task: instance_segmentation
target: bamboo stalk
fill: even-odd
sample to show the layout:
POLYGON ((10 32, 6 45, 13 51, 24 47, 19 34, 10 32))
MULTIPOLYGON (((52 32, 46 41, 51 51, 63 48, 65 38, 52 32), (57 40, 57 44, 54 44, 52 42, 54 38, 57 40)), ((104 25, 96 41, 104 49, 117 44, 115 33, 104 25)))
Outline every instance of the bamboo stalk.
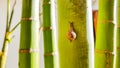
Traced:
POLYGON ((113 43, 114 29, 113 18, 113 14, 114 0, 99 0, 99 4, 98 21, 97 31, 96 40, 95 55, 95 68, 113 68, 113 56, 114 58, 113 51, 113 43))
POLYGON ((55 49, 54 44, 55 46, 54 42, 54 38, 53 40, 54 37, 52 36, 53 34, 52 23, 51 18, 52 20, 51 15, 51 2, 52 4, 51 0, 43 0, 43 24, 42 28, 43 30, 44 44, 44 62, 45 68, 57 68, 56 63, 57 65, 57 61, 55 59, 55 55, 56 57, 55 53, 55 49))
POLYGON ((19 58, 19 68, 39 68, 39 0, 22 0, 22 11, 21 26, 20 39, 20 43, 19 58))
MULTIPOLYGON (((87 21, 86 23, 87 18, 86 13, 87 15, 87 0, 58 0, 57 5, 58 3, 58 44, 60 63, 60 68, 89 68, 90 64, 89 66, 89 61, 88 57, 89 59, 88 53, 89 55, 89 46, 92 46, 90 45, 89 44, 87 38, 87 21)), ((91 11, 92 13, 92 10, 91 11)), ((91 64, 92 66, 92 63, 91 64)))
POLYGON ((116 4, 117 2, 117 12, 116 10, 117 16, 116 14, 117 25, 116 38, 116 62, 115 66, 117 66, 114 68, 120 68, 120 0, 117 0, 116 4))

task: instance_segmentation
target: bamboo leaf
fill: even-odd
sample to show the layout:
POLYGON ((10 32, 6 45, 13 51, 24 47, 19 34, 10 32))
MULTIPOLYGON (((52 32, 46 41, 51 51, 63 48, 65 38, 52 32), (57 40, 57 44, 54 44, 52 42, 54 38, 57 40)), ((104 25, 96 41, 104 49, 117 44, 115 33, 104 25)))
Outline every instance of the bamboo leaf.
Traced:
POLYGON ((10 32, 12 33, 21 23, 20 21, 19 23, 14 26, 11 30, 10 32))

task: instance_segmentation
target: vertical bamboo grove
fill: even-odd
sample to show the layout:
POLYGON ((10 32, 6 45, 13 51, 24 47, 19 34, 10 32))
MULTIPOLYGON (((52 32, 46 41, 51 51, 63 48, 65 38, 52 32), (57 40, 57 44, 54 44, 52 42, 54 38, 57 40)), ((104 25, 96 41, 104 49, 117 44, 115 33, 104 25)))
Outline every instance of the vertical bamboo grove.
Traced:
POLYGON ((116 2, 117 4, 117 8, 116 6, 117 12, 116 10, 117 14, 116 16, 117 24, 117 30, 116 33, 117 31, 116 36, 116 64, 115 62, 116 66, 115 68, 120 68, 120 0, 116 0, 118 1, 116 2))
POLYGON ((95 68, 113 68, 113 56, 114 58, 113 51, 113 41, 114 31, 113 16, 114 1, 115 0, 99 0, 99 4, 98 21, 97 31, 96 40, 95 55, 95 63, 94 61, 95 68))
POLYGON ((86 23, 87 25, 86 20, 87 8, 86 4, 87 6, 87 0, 59 0, 57 1, 58 7, 58 44, 59 54, 60 68, 89 68, 89 61, 88 56, 89 58, 88 54, 89 46, 87 39, 87 34, 86 27, 87 29, 86 23))
POLYGON ((40 66, 39 61, 39 0, 22 0, 22 14, 21 23, 20 38, 20 43, 19 58, 19 68, 39 68, 39 64, 40 66))
POLYGON ((56 67, 55 67, 57 63, 55 59, 54 60, 55 56, 54 52, 55 54, 54 49, 54 43, 53 36, 52 37, 53 33, 52 29, 53 31, 52 27, 52 23, 51 18, 52 20, 51 15, 51 0, 43 0, 43 6, 42 4, 43 8, 43 23, 42 27, 43 31, 44 43, 44 64, 45 66, 43 67, 48 68, 58 68, 56 67))

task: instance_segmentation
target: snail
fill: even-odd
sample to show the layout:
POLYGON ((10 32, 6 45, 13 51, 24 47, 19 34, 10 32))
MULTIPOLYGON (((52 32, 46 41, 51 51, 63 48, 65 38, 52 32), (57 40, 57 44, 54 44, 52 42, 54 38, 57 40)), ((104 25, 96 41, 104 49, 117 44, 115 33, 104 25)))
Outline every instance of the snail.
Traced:
POLYGON ((76 34, 74 30, 73 23, 72 21, 70 24, 70 29, 68 31, 66 37, 67 35, 67 37, 71 42, 76 39, 76 34))

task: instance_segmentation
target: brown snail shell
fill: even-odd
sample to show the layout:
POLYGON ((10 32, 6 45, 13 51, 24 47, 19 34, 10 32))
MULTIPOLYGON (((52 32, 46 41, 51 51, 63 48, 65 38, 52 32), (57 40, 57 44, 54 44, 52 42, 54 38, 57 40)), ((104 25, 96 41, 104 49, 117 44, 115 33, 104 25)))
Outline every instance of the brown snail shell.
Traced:
POLYGON ((76 38, 76 33, 73 31, 68 31, 67 34, 67 38, 71 41, 75 40, 76 38))

